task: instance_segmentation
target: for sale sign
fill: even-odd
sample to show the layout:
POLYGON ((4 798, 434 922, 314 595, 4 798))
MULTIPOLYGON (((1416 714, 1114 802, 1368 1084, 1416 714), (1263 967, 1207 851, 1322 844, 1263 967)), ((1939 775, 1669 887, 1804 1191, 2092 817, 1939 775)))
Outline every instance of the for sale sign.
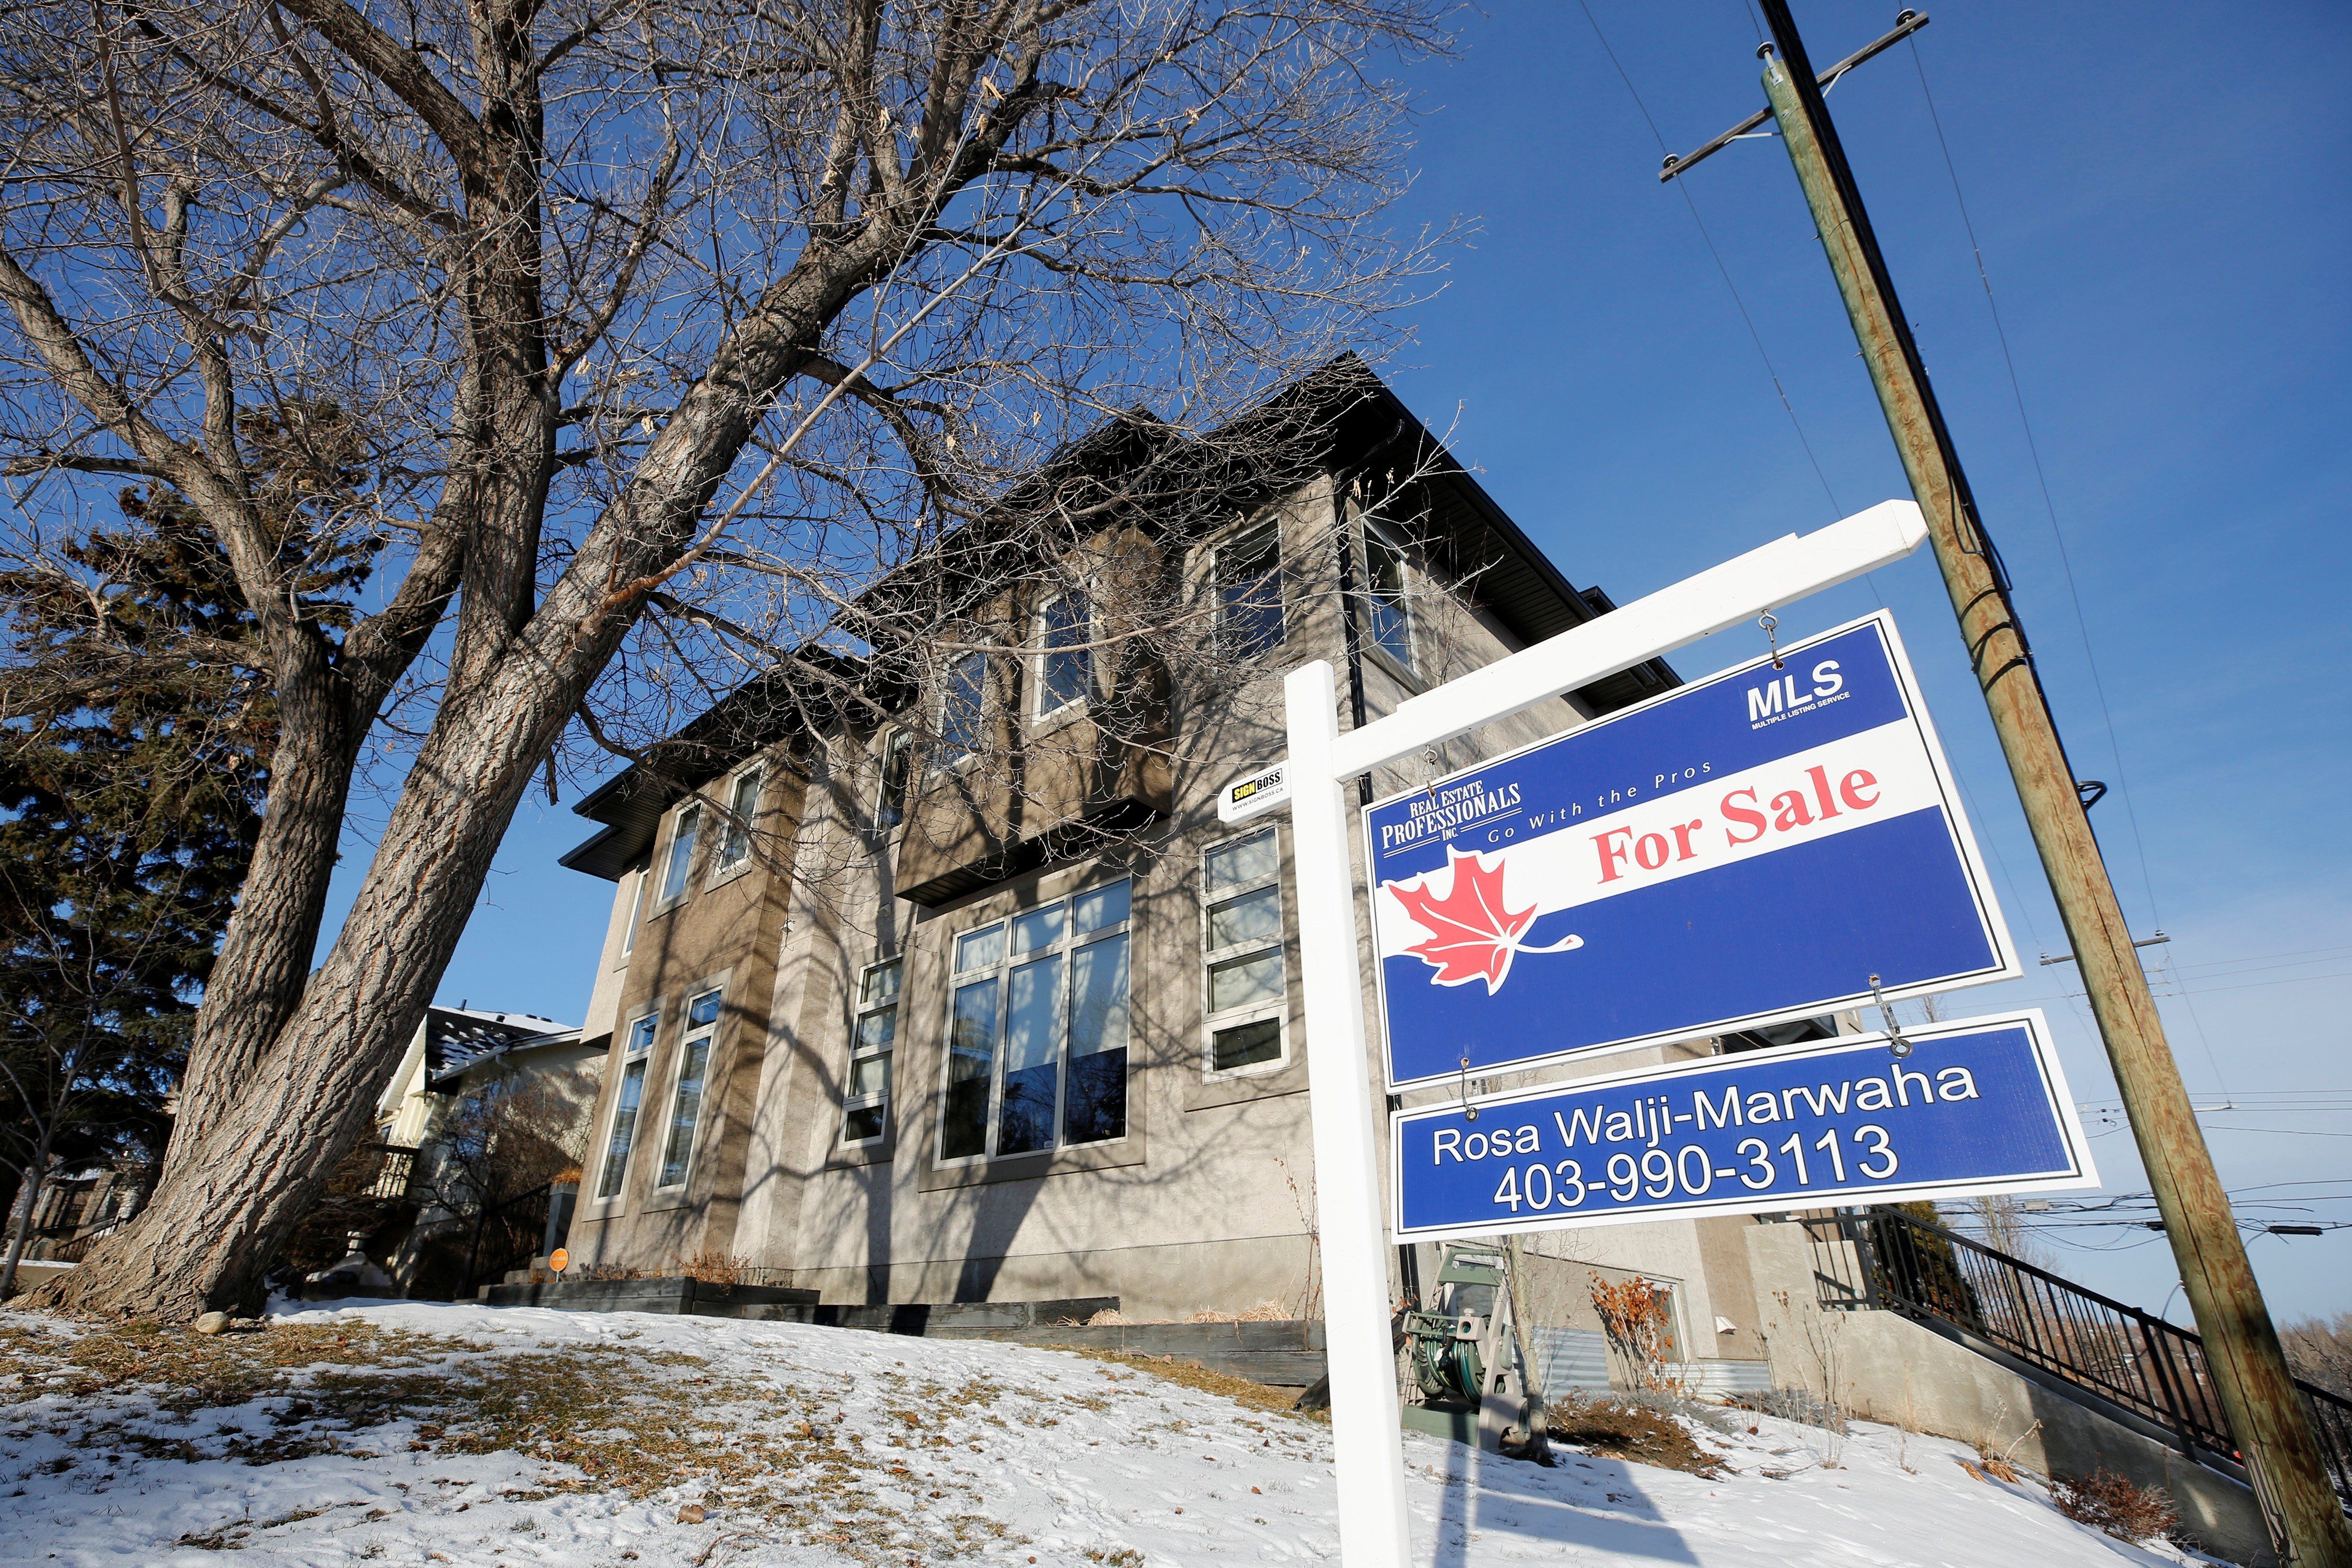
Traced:
POLYGON ((2017 977, 2018 960, 1890 614, 1881 613, 1365 810, 1389 1082, 1395 1088, 1546 1064, 1580 1051, 1715 1034, 1835 1011, 1872 998, 1872 976, 1888 999, 2017 977))
POLYGON ((1391 1145, 1397 1237, 1428 1239, 1700 1216, 2096 1186, 2096 1171, 2039 1010, 1934 1025, 1906 1035, 1909 1054, 1896 1055, 1887 1036, 1874 1034, 1575 1082, 1570 1085, 1394 1113, 1391 1145))

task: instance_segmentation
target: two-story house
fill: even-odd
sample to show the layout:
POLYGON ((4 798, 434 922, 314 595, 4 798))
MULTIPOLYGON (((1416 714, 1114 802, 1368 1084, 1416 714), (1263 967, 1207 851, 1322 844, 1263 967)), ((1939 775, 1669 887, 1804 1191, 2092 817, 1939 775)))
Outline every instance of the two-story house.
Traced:
MULTIPOLYGON (((1220 488, 1210 505, 1104 508, 1101 526, 1041 565, 1034 534, 936 555, 875 585, 861 628, 963 615, 989 628, 948 643, 925 678, 885 679, 886 651, 744 687, 577 807, 603 827, 563 862, 615 884, 613 912, 584 1036, 612 1039, 570 1246, 582 1261, 655 1269, 710 1250, 846 1303, 1116 1297, 1142 1318, 1280 1306, 1304 1316, 1316 1291, 1314 1189, 1296 950, 1300 918, 1286 819, 1220 826, 1218 788, 1283 751, 1282 673, 1316 658, 1341 670, 1342 727, 1384 714, 1408 696, 1609 611, 1599 590, 1579 591, 1377 379, 1348 364, 1287 396, 1293 423, 1285 462, 1220 488), (1153 614, 1197 617, 1210 651, 1194 660, 1135 655, 1136 584, 1161 583, 1153 614)), ((1761 1357, 1740 1218, 1607 1228, 1531 1246, 1529 1286, 1557 1322, 1591 1322, 1585 1281, 1639 1271, 1675 1287, 1684 1357, 1744 1363, 1761 1357)), ((1365 801, 1668 689, 1676 677, 1655 662, 1486 729, 1363 783, 1365 801)), ((1107 438, 1080 458, 1108 485, 1129 448, 1107 438)), ((1405 1253, 1396 1264, 1401 1291, 1430 1265, 1405 1253)), ((1651 1057, 1719 1050, 1700 1040, 1651 1057)))

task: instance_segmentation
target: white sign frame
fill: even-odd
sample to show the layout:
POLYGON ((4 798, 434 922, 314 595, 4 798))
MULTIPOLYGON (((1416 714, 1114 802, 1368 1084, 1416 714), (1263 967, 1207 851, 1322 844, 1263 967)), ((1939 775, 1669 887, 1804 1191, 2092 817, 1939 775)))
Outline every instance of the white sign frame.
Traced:
POLYGON ((1360 954, 1355 872, 1343 783, 1378 768, 1913 554, 1927 538, 1926 522, 1915 501, 1891 499, 1807 536, 1789 535, 1402 703, 1394 714, 1341 735, 1334 667, 1319 659, 1290 671, 1285 680, 1294 873, 1300 905, 1300 967, 1318 1224, 1326 1295, 1326 1334, 1341 1556, 1349 1568, 1409 1568, 1412 1563, 1378 1138, 1360 954))

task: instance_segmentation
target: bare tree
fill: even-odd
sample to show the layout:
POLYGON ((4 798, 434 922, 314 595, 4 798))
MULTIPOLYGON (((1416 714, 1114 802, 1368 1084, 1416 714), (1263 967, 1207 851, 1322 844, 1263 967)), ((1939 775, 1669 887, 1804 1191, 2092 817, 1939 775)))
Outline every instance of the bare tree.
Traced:
POLYGON ((579 1070, 529 1075, 509 1070, 467 1090, 433 1134, 423 1169, 412 1190, 451 1216, 469 1216, 576 1172, 586 1154, 589 1117, 598 1086, 593 1075, 579 1070))
POLYGON ((196 1026, 175 1134, 151 1206, 46 1298, 72 1308, 178 1316, 252 1301, 272 1252, 326 1180, 423 1013, 520 798, 583 731, 633 752, 616 714, 644 737, 754 673, 851 707, 874 700, 846 668, 933 683, 957 636, 916 594, 877 612, 869 587, 916 562, 948 563, 990 517, 1071 528, 1072 495, 1011 482, 1089 428, 1142 443, 1188 478, 1249 466, 1271 427, 1231 416, 1348 346, 1378 346, 1427 253, 1371 225, 1395 188, 1402 100, 1381 62, 1440 45, 1429 0, 166 0, 21 11, 0 51, 11 131, 0 198, 0 288, 15 329, 1 343, 0 444, 17 488, 8 549, 33 559, 94 486, 131 475, 177 491, 220 540, 254 617, 282 727, 259 841, 196 1026), (380 761, 395 783, 352 911, 312 972, 328 882, 354 797, 380 761), (380 544, 373 610, 344 625, 288 586, 354 538, 380 544), (330 410, 337 484, 309 491, 287 451, 330 410), (275 451, 258 464, 247 432, 270 418, 275 451))

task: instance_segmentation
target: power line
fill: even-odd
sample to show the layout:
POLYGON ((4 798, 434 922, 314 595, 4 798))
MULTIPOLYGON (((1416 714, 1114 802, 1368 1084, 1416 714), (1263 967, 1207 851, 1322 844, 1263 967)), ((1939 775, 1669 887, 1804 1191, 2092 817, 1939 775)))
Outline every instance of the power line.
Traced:
MULTIPOLYGON (((1843 516, 1843 510, 1812 448, 1753 319, 1685 183, 1675 182, 1748 331, 1795 434, 1831 505, 1832 517, 1843 516)), ((1656 123, 1593 14, 1587 0, 1579 3, 1598 41, 1628 91, 1664 156, 1672 155, 1656 123)))
POLYGON ((2038 485, 2058 550, 2089 669, 2116 763, 2118 792, 2122 795, 2152 919, 2160 925, 2162 922, 2120 752, 2120 744, 2094 651, 2074 575, 2022 392, 2021 382, 1982 253, 1957 173, 1957 170, 1924 69, 1924 61, 1915 37, 1908 40, 1923 96, 1955 195, 1995 330, 2038 485))
MULTIPOLYGON (((2161 927, 2162 919, 2120 745, 2060 522, 1996 296, 1924 67, 1916 35, 1908 40, 1922 93, 1969 241, 2000 350, 2037 483, 2057 549, 2095 692, 2107 733, 2120 793, 2152 921, 2161 927)), ((2184 988, 2179 994, 2216 1086, 2227 1092, 2226 1079, 2196 1006, 2184 988)))

